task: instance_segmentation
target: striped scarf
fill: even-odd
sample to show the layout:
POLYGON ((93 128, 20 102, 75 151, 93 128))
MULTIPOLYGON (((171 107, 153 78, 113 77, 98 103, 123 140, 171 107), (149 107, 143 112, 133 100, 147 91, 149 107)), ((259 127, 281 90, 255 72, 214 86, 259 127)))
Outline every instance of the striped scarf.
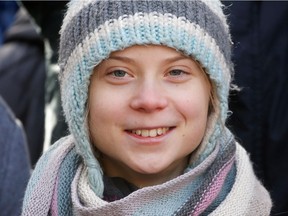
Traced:
POLYGON ((28 185, 25 196, 22 215, 83 215, 87 216, 92 215, 126 215, 209 215, 269 215, 271 207, 271 201, 268 193, 254 175, 249 159, 245 150, 236 142, 230 133, 220 139, 213 151, 205 160, 195 167, 186 170, 184 174, 163 184, 142 188, 119 200, 111 202, 107 202, 96 196, 89 186, 87 175, 87 168, 75 150, 75 139, 71 136, 65 137, 52 146, 39 160, 28 185))

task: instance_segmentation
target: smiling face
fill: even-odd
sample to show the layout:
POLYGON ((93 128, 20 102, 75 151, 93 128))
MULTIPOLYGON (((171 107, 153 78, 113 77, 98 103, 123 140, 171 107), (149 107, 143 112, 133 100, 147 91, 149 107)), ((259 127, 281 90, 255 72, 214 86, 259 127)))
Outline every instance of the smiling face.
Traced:
POLYGON ((207 123, 210 91, 211 87, 206 76, 195 61, 171 48, 163 46, 150 45, 148 46, 134 46, 121 51, 113 52, 108 59, 99 64, 94 70, 89 89, 89 126, 91 139, 94 145, 100 152, 100 162, 106 175, 122 177, 140 187, 162 183, 182 174, 187 165, 189 156, 201 142, 205 132, 207 123))

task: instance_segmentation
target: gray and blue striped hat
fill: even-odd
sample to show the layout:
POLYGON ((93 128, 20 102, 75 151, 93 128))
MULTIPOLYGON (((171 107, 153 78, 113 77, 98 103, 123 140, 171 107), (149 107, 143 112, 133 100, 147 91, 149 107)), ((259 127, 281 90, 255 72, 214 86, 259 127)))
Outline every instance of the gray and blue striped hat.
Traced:
POLYGON ((218 111, 210 125, 211 130, 205 149, 213 148, 213 142, 223 129, 223 123, 226 119, 228 110, 228 97, 232 70, 231 55, 231 41, 228 26, 222 8, 221 2, 217 0, 164 0, 160 1, 154 0, 125 0, 121 1, 97 0, 73 0, 69 3, 67 12, 60 32, 61 36, 60 40, 59 63, 61 69, 60 76, 62 103, 65 115, 70 131, 76 139, 76 147, 88 168, 89 185, 101 197, 103 190, 103 182, 99 177, 102 172, 90 146, 88 132, 86 126, 86 107, 89 83, 89 79, 95 66, 109 56, 111 52, 129 47, 136 44, 141 45, 147 44, 166 45, 193 57, 201 63, 215 87, 218 111))

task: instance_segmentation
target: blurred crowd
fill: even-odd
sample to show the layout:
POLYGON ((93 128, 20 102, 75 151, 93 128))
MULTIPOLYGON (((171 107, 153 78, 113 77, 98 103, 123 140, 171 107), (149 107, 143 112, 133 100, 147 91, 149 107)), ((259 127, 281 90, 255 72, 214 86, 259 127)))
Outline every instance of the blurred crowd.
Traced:
POLYGON ((46 1, 0 1, 0 24, 1 28, 0 37, 0 122, 1 167, 0 168, 1 177, 0 198, 0 215, 19 215, 21 208, 25 189, 32 170, 40 156, 49 146, 59 138, 67 134, 67 127, 63 118, 60 103, 60 97, 57 76, 59 69, 57 65, 58 34, 62 22, 64 9, 67 2, 63 1, 54 2, 46 1))

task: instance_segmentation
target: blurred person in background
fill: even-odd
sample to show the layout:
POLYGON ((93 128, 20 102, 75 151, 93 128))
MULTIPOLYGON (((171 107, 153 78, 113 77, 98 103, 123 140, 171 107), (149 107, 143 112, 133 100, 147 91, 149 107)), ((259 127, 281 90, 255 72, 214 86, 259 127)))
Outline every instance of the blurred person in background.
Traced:
POLYGON ((233 113, 227 123, 243 145, 250 154, 253 162, 256 173, 270 192, 273 200, 273 210, 272 215, 283 215, 288 213, 288 175, 287 171, 288 153, 288 113, 287 109, 288 103, 288 1, 223 1, 227 8, 234 47, 235 83, 241 88, 241 92, 233 92, 230 101, 230 109, 233 113))
POLYGON ((21 1, 21 6, 24 6, 34 21, 35 26, 37 26, 41 34, 45 41, 46 69, 45 94, 45 130, 44 147, 44 151, 52 144, 61 137, 67 135, 68 131, 66 123, 63 114, 60 97, 59 85, 57 77, 60 70, 57 63, 58 55, 59 33, 67 3, 69 1, 21 1))
POLYGON ((27 140, 32 164, 35 164, 42 152, 44 139, 44 121, 45 75, 45 67, 44 44, 43 39, 40 34, 36 32, 35 28, 28 14, 24 9, 20 7, 15 16, 15 20, 7 30, 5 31, 3 44, 0 48, 0 93, 11 108, 17 117, 22 123, 27 135, 27 140))
POLYGON ((0 92, 3 96, 15 114, 21 121, 27 134, 29 149, 33 166, 42 153, 50 145, 56 140, 66 134, 67 128, 66 124, 62 115, 62 110, 60 104, 60 97, 57 76, 59 69, 56 63, 58 56, 58 48, 59 32, 63 17, 63 11, 65 8, 67 1, 52 2, 44 1, 24 1, 18 3, 20 8, 15 18, 15 22, 5 31, 3 44, 0 49, 0 92))
POLYGON ((16 13, 18 9, 18 4, 15 2, 17 1, 0 1, 0 46, 3 42, 3 35, 8 27, 11 25, 14 19, 15 13, 16 13))
POLYGON ((31 164, 30 166, 29 153, 27 147, 26 138, 21 124, 19 120, 17 120, 12 111, 0 95, 0 163, 0 212, 1 216, 16 216, 20 215, 24 193, 30 174, 31 164))

